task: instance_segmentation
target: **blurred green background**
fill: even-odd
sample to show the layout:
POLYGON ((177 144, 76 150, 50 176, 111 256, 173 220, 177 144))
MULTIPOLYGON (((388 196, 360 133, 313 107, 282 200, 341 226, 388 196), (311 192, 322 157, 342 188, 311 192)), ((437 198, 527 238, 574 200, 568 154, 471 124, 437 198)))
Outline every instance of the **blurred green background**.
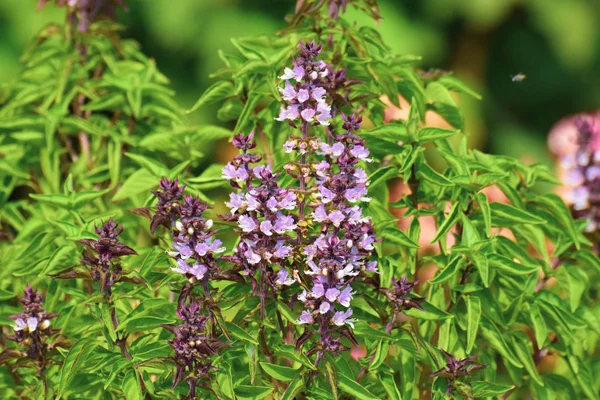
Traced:
MULTIPOLYGON (((379 0, 383 19, 377 26, 387 43, 395 52, 422 55, 421 69, 438 68, 451 71, 483 95, 483 101, 461 98, 472 145, 489 151, 548 162, 545 137, 550 128, 563 117, 578 112, 597 110, 600 106, 600 0, 379 0), (511 82, 511 76, 522 72, 528 77, 522 82, 511 82)), ((145 53, 155 58, 160 69, 171 78, 180 103, 187 109, 211 82, 208 74, 222 66, 216 51, 234 49, 228 39, 239 36, 272 33, 285 26, 284 16, 294 10, 295 0, 128 0, 129 13, 120 12, 118 20, 128 27, 124 35, 139 40, 145 53)), ((35 0, 0 0, 0 83, 14 78, 21 68, 19 57, 27 43, 38 30, 50 21, 61 22, 65 11, 50 6, 39 12, 35 11, 35 0)), ((193 122, 216 122, 215 109, 207 108, 189 117, 193 122)), ((344 18, 375 25, 350 6, 344 18)))

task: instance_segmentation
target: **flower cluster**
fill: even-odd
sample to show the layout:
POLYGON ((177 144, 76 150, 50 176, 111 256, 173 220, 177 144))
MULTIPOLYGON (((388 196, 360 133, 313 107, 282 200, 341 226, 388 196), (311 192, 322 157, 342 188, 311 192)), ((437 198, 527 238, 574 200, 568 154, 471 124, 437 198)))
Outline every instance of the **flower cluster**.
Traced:
POLYGON ((230 199, 226 204, 231 210, 224 218, 233 221, 237 221, 238 229, 241 235, 241 240, 235 250, 235 254, 230 260, 241 266, 242 274, 252 277, 257 269, 275 264, 282 266, 274 283, 289 285, 295 281, 289 277, 288 271, 284 268, 285 262, 292 254, 292 248, 289 244, 291 238, 290 234, 297 228, 296 221, 290 211, 296 209, 296 194, 292 191, 281 188, 277 181, 279 174, 273 172, 270 165, 251 165, 261 162, 261 156, 248 153, 248 150, 256 148, 253 132, 246 136, 240 134, 235 136, 233 143, 243 153, 236 156, 233 161, 227 164, 223 170, 223 177, 229 180, 232 186, 238 188, 243 187, 242 191, 230 194, 230 199))
POLYGON ((280 115, 276 120, 280 121, 289 120, 293 127, 295 121, 299 120, 326 126, 330 125, 331 109, 325 96, 326 91, 321 85, 329 70, 325 62, 315 60, 321 50, 321 45, 317 45, 314 41, 306 44, 300 44, 301 50, 299 57, 295 59, 293 69, 286 68, 280 79, 285 80, 284 87, 279 89, 286 104, 281 107, 280 115))
POLYGON ((185 185, 180 185, 177 180, 170 180, 163 177, 160 182, 159 190, 153 192, 158 200, 154 213, 151 218, 151 231, 155 230, 157 226, 162 225, 171 230, 173 250, 168 253, 175 259, 176 266, 171 270, 185 276, 191 283, 200 282, 206 286, 208 278, 219 274, 220 270, 217 264, 219 254, 225 251, 220 240, 214 238, 216 231, 212 229, 213 221, 204 217, 204 212, 208 209, 208 205, 197 198, 190 195, 183 195, 185 185))
POLYGON ((450 394, 455 388, 455 382, 460 378, 469 377, 471 372, 478 370, 487 368, 487 366, 473 361, 476 356, 471 356, 461 360, 457 360, 454 356, 443 350, 442 351, 448 363, 441 369, 430 375, 433 377, 438 377, 438 376, 446 378, 448 382, 446 390, 446 395, 450 394))
POLYGON ((325 156, 325 160, 314 163, 314 185, 317 189, 314 195, 314 202, 309 205, 314 209, 310 216, 314 227, 319 227, 318 235, 312 244, 305 246, 304 253, 309 268, 306 272, 312 279, 312 288, 301 293, 299 298, 307 308, 300 316, 299 322, 304 324, 313 323, 318 315, 328 319, 336 326, 352 325, 350 302, 353 293, 349 283, 362 271, 376 271, 377 262, 370 260, 376 238, 370 218, 364 217, 360 206, 355 203, 371 200, 367 197, 368 178, 365 171, 356 165, 361 161, 367 161, 369 153, 365 146, 364 140, 352 133, 360 127, 361 118, 353 115, 347 117, 342 114, 344 133, 336 136, 332 144, 320 143, 318 154, 325 156), (336 312, 336 304, 346 309, 336 312))
POLYGON ((14 330, 15 332, 15 337, 9 337, 26 349, 27 357, 38 362, 43 362, 44 354, 49 350, 46 342, 47 338, 57 332, 52 330, 50 320, 58 315, 56 314, 47 313, 43 308, 43 296, 40 294, 29 285, 25 289, 23 297, 20 300, 24 310, 19 314, 10 317, 15 320, 14 330))
POLYGON ((575 122, 578 131, 577 140, 578 147, 576 153, 563 157, 562 166, 568 170, 565 182, 570 187, 565 198, 572 203, 574 217, 588 220, 587 232, 597 231, 600 226, 600 119, 592 117, 582 117, 575 122))
POLYGON ((185 379, 189 380, 192 393, 198 380, 205 380, 209 378, 209 373, 212 366, 211 358, 218 354, 218 350, 226 345, 214 337, 207 332, 206 325, 209 317, 200 312, 206 308, 198 298, 190 298, 188 305, 184 302, 180 302, 176 313, 183 323, 179 325, 163 325, 176 336, 169 342, 175 353, 173 359, 176 365, 176 372, 173 378, 174 387, 180 382, 185 379))
POLYGON ((95 227, 95 231, 99 235, 99 239, 82 239, 78 241, 89 247, 84 252, 81 263, 89 268, 92 279, 100 283, 101 293, 110 295, 114 284, 121 279, 123 272, 119 257, 124 256, 137 254, 133 249, 119 242, 118 237, 123 231, 123 227, 117 225, 111 217, 107 222, 103 222, 100 227, 95 227))

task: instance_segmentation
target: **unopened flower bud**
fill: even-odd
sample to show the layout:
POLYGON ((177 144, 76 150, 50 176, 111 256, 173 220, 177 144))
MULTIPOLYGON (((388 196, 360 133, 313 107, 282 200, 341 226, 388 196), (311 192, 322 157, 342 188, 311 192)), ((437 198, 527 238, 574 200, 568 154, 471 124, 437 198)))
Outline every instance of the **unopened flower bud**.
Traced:
POLYGON ((176 229, 180 231, 183 231, 184 229, 184 227, 181 221, 176 221, 175 224, 176 229))
POLYGON ((208 219, 205 224, 205 228, 207 229, 211 229, 214 223, 215 222, 211 219, 208 219))
POLYGON ((50 321, 48 320, 44 320, 40 325, 40 329, 43 330, 45 330, 49 328, 50 326, 50 321))

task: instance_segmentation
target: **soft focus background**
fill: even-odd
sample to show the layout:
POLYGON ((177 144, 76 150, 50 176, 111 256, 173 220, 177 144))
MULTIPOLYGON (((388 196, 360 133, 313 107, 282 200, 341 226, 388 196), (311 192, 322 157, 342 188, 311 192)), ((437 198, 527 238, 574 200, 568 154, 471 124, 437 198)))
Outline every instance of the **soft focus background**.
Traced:
MULTIPOLYGON (((600 0, 379 0, 383 19, 378 26, 387 44, 397 52, 422 55, 422 69, 438 68, 451 71, 483 95, 483 102, 461 98, 471 145, 493 152, 549 163, 546 141, 547 134, 554 124, 571 113, 596 111, 600 106, 600 0), (523 82, 511 82, 511 76, 520 73, 527 75, 523 82)), ((229 38, 274 32, 285 26, 284 16, 293 10, 294 0, 128 0, 129 13, 120 12, 118 20, 127 26, 125 35, 139 40, 145 53, 155 58, 160 69, 171 78, 181 104, 188 108, 211 82, 209 74, 221 66, 217 53, 219 49, 232 50, 229 38)), ((35 0, 0 0, 0 83, 12 79, 21 69, 18 58, 34 33, 50 21, 60 22, 65 12, 49 7, 35 13, 35 0)), ((215 122, 216 109, 206 108, 189 117, 193 121, 215 122)), ((344 18, 374 25, 350 7, 344 18)))

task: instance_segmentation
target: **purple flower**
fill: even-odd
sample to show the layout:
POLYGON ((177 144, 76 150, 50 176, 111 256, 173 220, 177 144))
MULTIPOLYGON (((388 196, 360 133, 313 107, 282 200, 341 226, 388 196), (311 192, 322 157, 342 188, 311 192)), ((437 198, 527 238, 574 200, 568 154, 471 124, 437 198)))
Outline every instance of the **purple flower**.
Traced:
POLYGON ((297 143, 293 140, 289 140, 284 143, 283 147, 286 153, 291 153, 295 148, 297 143))
POLYGON ((350 306, 350 302, 353 294, 352 289, 350 286, 346 286, 341 292, 338 297, 337 299, 340 304, 345 307, 349 307, 350 306))
POLYGON ((246 206, 246 203, 243 194, 231 193, 230 194, 230 200, 229 202, 225 202, 225 205, 230 208, 230 212, 233 214, 238 210, 246 206))
POLYGON ((187 245, 178 243, 173 243, 173 248, 177 251, 169 252, 169 254, 173 257, 180 257, 184 260, 185 260, 192 256, 193 252, 191 248, 187 245))
POLYGON ((287 101, 291 101, 295 99, 297 95, 297 94, 292 85, 287 81, 285 83, 285 88, 283 89, 280 88, 279 90, 282 94, 282 98, 287 101))
POLYGON ((336 301, 341 293, 337 288, 330 288, 326 290, 325 296, 328 301, 332 303, 336 301))
POLYGON ((277 276, 277 280, 275 282, 279 285, 283 285, 288 286, 294 283, 296 281, 292 278, 289 278, 289 274, 287 270, 283 268, 278 272, 277 276))
POLYGON ((287 68, 284 69, 284 75, 283 75, 278 78, 285 80, 295 79, 296 81, 300 81, 303 79, 305 72, 303 68, 301 67, 294 67, 293 69, 287 68))
POLYGON ((337 326, 342 326, 346 324, 352 326, 350 327, 354 328, 353 322, 357 321, 354 319, 349 318, 352 314, 353 312, 351 308, 349 308, 345 311, 340 311, 336 312, 332 318, 332 322, 337 326))
POLYGON ((299 106, 297 105, 291 105, 286 108, 282 107, 281 108, 279 116, 279 117, 275 119, 279 121, 290 120, 294 120, 298 119, 299 115, 299 106))
POLYGON ((321 87, 317 87, 311 90, 311 97, 318 102, 323 102, 324 100, 323 98, 326 94, 326 90, 321 87))
POLYGON ((331 308, 331 304, 325 301, 323 301, 320 305, 319 309, 319 313, 322 314, 326 314, 331 308))
POLYGON ((283 234, 287 231, 293 231, 296 227, 293 217, 281 214, 282 213, 277 213, 277 218, 275 224, 272 228, 279 234, 283 234))
MULTIPOLYGON (((298 92, 297 98, 300 103, 303 103, 307 101, 310 97, 309 91, 306 89, 300 89, 298 92)), ((285 98, 284 99, 285 101, 285 98)))
POLYGON ((344 221, 345 217, 344 213, 338 210, 334 210, 336 211, 331 212, 328 217, 331 222, 335 227, 339 227, 342 222, 344 221))
POLYGON ((311 324, 315 321, 314 320, 312 316, 308 311, 303 311, 297 321, 300 324, 311 324))
POLYGON ((311 108, 303 110, 301 113, 300 113, 303 119, 308 122, 312 122, 313 119, 316 112, 314 109, 309 109, 311 108))
POLYGON ((273 226, 270 221, 266 220, 266 221, 261 222, 260 227, 260 231, 266 235, 269 236, 273 235, 272 234, 273 226))
POLYGON ((223 244, 221 240, 217 239, 213 241, 213 239, 209 237, 205 242, 201 242, 196 245, 194 249, 198 255, 203 256, 209 253, 221 253, 225 251, 225 248, 220 246, 223 244))
POLYGON ((240 217, 238 221, 239 225, 242 230, 243 231, 248 233, 253 231, 257 229, 257 224, 253 218, 249 216, 245 215, 240 216, 240 217))
POLYGON ((280 209, 291 210, 295 208, 296 208, 296 201, 297 197, 295 193, 293 192, 287 192, 283 199, 279 202, 279 207, 280 209))
POLYGON ((330 202, 335 198, 335 194, 330 190, 323 185, 320 185, 318 188, 320 196, 321 196, 322 200, 325 204, 330 202))

